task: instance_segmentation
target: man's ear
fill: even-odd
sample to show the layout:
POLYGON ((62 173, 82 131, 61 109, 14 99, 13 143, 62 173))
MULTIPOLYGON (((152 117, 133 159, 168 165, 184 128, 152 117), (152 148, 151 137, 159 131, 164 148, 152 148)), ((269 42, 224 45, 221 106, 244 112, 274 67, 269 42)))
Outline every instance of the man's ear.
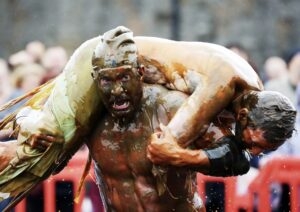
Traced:
POLYGON ((241 108, 238 112, 237 117, 237 119, 240 123, 241 121, 241 124, 245 126, 247 123, 249 110, 246 108, 241 108))
POLYGON ((145 70, 143 65, 140 65, 138 68, 138 73, 140 76, 140 81, 143 82, 144 82, 145 70))
POLYGON ((145 69, 143 65, 140 65, 138 68, 138 73, 143 77, 145 73, 145 69))

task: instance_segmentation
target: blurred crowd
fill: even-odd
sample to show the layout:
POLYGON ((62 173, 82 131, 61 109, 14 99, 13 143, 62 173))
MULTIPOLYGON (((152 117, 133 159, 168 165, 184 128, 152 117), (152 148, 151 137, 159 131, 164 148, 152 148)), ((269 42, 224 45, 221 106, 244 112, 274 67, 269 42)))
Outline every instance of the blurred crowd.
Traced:
MULTIPOLYGON (((12 54, 8 59, 0 58, 0 106, 12 99, 23 94, 44 83, 58 75, 63 69, 68 60, 67 52, 64 47, 60 46, 54 46, 48 47, 43 43, 39 41, 32 41, 27 44, 24 49, 12 54)), ((11 109, 4 112, 0 112, 0 119, 2 119, 6 114, 11 112, 11 109)))
MULTIPOLYGON (((0 58, 0 106, 7 102, 30 91, 35 88, 54 78, 62 72, 65 66, 68 61, 69 57, 65 48, 61 46, 52 46, 48 47, 40 41, 31 41, 24 48, 8 57, 8 59, 0 58)), ((58 211, 67 212, 73 212, 73 186, 71 182, 63 182, 56 185, 56 205, 58 211)), ((102 205, 98 189, 95 183, 90 183, 86 185, 86 197, 84 198, 83 211, 91 212, 94 211, 102 211, 102 205)), ((33 190, 27 198, 26 205, 27 211, 43 211, 43 188, 41 184, 33 190)), ((0 112, 0 120, 20 106, 22 102, 7 110, 0 112)), ((6 130, 1 130, 0 137, 1 141, 9 140, 9 134, 6 134, 6 130)), ((0 212, 8 204, 9 200, 0 203, 0 212)), ((86 150, 85 145, 80 150, 86 150)))
MULTIPOLYGON (((32 41, 27 44, 24 49, 14 53, 7 58, 9 59, 0 58, 0 105, 1 105, 19 96, 28 92, 58 75, 63 69, 68 60, 67 52, 63 46, 56 46, 46 47, 46 45, 40 41, 32 41)), ((38 186, 28 198, 27 205, 27 209, 34 211, 39 211, 42 207, 42 187, 38 186)), ((7 110, 0 112, 0 119, 2 119, 8 114, 15 110, 22 102, 7 110)), ((6 130, 1 130, 1 141, 9 140, 9 134, 6 135, 6 130)), ((0 203, 0 210, 2 210, 9 201, 9 200, 0 203)))

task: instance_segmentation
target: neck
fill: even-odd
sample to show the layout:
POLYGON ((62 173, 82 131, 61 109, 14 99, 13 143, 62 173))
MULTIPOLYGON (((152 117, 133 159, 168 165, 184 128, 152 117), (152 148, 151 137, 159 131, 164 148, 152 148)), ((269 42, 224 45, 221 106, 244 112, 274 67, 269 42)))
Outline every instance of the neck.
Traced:
POLYGON ((120 127, 125 127, 134 119, 131 117, 122 117, 120 118, 116 118, 115 121, 120 127))
POLYGON ((127 128, 131 123, 135 122, 136 118, 139 114, 140 113, 139 111, 141 110, 137 109, 136 110, 126 116, 118 117, 114 117, 114 122, 119 125, 119 126, 123 128, 127 128))

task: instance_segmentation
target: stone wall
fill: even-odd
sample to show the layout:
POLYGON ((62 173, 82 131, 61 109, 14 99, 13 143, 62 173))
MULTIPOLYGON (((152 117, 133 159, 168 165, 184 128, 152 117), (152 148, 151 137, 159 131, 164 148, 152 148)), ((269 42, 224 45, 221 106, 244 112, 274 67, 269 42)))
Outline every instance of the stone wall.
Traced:
POLYGON ((239 42, 247 48, 259 68, 267 56, 280 55, 287 50, 294 47, 300 46, 300 30, 299 26, 300 20, 299 11, 300 1, 296 0, 159 0, 71 0, 53 0, 49 1, 31 0, 1 0, 0 5, 0 26, 1 30, 0 43, 0 57, 6 58, 11 54, 25 47, 27 42, 38 39, 42 41, 47 45, 63 45, 70 53, 84 41, 118 25, 124 25, 132 29, 136 35, 145 35, 184 40, 194 40, 210 42, 226 45, 231 42, 239 42))

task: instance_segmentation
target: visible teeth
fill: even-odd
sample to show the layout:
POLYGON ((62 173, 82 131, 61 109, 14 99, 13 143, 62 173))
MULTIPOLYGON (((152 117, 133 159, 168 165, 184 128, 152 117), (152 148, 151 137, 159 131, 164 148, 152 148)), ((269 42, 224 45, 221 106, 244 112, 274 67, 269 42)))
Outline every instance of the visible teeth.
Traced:
POLYGON ((128 108, 129 104, 129 101, 126 101, 121 104, 117 103, 119 102, 114 102, 113 107, 115 109, 120 110, 128 108))

